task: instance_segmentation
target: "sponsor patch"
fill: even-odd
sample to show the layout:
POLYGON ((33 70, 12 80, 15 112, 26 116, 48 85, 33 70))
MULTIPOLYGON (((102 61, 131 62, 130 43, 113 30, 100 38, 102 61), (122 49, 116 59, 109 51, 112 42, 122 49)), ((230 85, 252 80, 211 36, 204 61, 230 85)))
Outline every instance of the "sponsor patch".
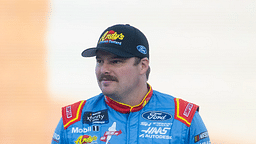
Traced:
POLYGON ((141 122, 141 124, 140 125, 148 127, 152 125, 156 126, 160 127, 159 126, 169 127, 173 124, 171 123, 155 122, 151 123, 145 122, 141 122))
POLYGON ((150 112, 146 112, 142 114, 142 117, 147 120, 156 121, 163 121, 168 120, 172 118, 172 115, 169 114, 164 112, 158 111, 148 111, 150 112))
POLYGON ((193 104, 189 103, 186 107, 183 114, 184 116, 189 117, 189 115, 193 107, 193 104))
POLYGON ((99 126, 93 126, 93 131, 99 131, 99 126))
POLYGON ((154 121, 150 122, 142 122, 140 123, 142 130, 140 132, 139 136, 140 138, 144 138, 161 139, 172 139, 172 136, 169 135, 170 133, 172 123, 165 123, 161 121, 154 121))
POLYGON ((112 137, 113 136, 117 136, 121 134, 123 132, 121 130, 117 131, 116 128, 116 122, 113 122, 112 126, 108 128, 108 132, 107 130, 102 137, 101 136, 100 141, 106 142, 106 144, 108 144, 112 137))
POLYGON ((138 51, 143 54, 147 54, 147 50, 144 46, 140 45, 138 45, 137 48, 138 51))
POLYGON ((52 140, 58 143, 59 143, 60 137, 60 135, 54 132, 54 134, 52 140))
POLYGON ((141 138, 146 138, 161 139, 172 139, 172 136, 169 136, 169 132, 171 128, 167 127, 148 127, 147 129, 143 130, 141 130, 141 133, 143 133, 138 136, 141 138))
POLYGON ((88 125, 97 124, 105 124, 109 123, 108 112, 107 110, 101 110, 103 111, 93 112, 85 112, 83 116, 83 124, 90 124, 88 125))
POLYGON ((77 140, 76 139, 75 144, 85 144, 89 143, 92 144, 96 144, 97 142, 96 143, 97 137, 97 136, 84 135, 80 135, 82 136, 79 136, 77 140))
POLYGON ((205 132, 204 132, 198 135, 194 136, 194 141, 195 143, 205 138, 208 138, 209 136, 207 131, 205 132))
POLYGON ((67 118, 71 118, 72 117, 72 113, 71 106, 67 106, 69 107, 66 107, 66 114, 67 118))
POLYGON ((167 133, 168 130, 169 132, 170 128, 168 127, 163 128, 161 127, 148 127, 148 129, 146 130, 142 130, 143 133, 148 134, 159 134, 163 135, 167 133))
POLYGON ((154 135, 146 134, 142 134, 138 137, 142 138, 146 138, 155 139, 172 139, 172 136, 166 135, 154 135))
POLYGON ((91 131, 91 127, 86 128, 72 127, 72 133, 86 133, 91 131))
POLYGON ((176 119, 183 123, 188 127, 190 127, 191 123, 195 113, 196 113, 197 110, 198 112, 199 106, 196 105, 183 100, 178 98, 176 98, 174 99, 175 105, 175 112, 174 119, 176 119))
POLYGON ((108 31, 107 31, 103 34, 98 43, 100 44, 103 43, 107 43, 105 44, 110 43, 111 43, 115 44, 120 45, 123 43, 115 40, 119 40, 117 39, 122 40, 123 40, 124 36, 122 33, 118 34, 118 33, 112 30, 108 31))
POLYGON ((71 125, 81 120, 82 114, 82 110, 86 102, 87 101, 80 101, 78 102, 77 102, 73 104, 68 106, 62 107, 62 117, 63 121, 64 129, 66 129, 71 125))
POLYGON ((151 126, 152 123, 145 122, 141 122, 141 124, 139 125, 146 126, 151 126))

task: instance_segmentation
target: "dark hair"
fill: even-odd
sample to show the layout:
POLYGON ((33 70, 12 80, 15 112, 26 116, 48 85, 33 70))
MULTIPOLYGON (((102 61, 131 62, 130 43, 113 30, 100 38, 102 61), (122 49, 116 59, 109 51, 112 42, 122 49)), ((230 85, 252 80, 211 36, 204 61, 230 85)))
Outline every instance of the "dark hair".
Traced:
MULTIPOLYGON (((142 58, 136 57, 135 56, 135 60, 134 64, 135 66, 139 64, 142 58)), ((146 77, 148 81, 149 76, 151 69, 150 71, 150 67, 149 65, 146 73, 146 77)))

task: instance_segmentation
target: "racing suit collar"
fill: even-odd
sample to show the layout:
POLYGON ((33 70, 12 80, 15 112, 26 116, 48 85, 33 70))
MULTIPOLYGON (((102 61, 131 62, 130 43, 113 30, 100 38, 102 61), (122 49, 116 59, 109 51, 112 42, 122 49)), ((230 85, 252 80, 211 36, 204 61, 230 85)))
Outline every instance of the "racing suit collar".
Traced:
POLYGON ((105 101, 107 104, 109 106, 115 110, 121 113, 123 113, 136 112, 140 110, 147 104, 151 97, 153 93, 152 87, 148 84, 147 85, 149 90, 148 92, 143 99, 140 104, 133 106, 116 101, 107 96, 105 96, 105 101))

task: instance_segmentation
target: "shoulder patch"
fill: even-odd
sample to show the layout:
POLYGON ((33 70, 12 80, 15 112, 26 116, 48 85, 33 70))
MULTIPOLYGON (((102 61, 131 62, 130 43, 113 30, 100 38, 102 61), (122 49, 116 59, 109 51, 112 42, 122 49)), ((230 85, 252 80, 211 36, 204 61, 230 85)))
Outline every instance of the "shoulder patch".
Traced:
POLYGON ((175 119, 179 120, 180 121, 185 124, 186 124, 186 126, 190 127, 192 120, 194 116, 195 112, 199 110, 199 106, 196 105, 192 103, 190 103, 181 99, 177 98, 174 99, 175 103, 175 119))
POLYGON ((84 101, 80 101, 71 105, 70 105, 63 107, 62 108, 62 117, 63 121, 64 129, 66 129, 72 124, 78 121, 80 121, 81 117, 82 110, 86 102, 85 99, 84 101))

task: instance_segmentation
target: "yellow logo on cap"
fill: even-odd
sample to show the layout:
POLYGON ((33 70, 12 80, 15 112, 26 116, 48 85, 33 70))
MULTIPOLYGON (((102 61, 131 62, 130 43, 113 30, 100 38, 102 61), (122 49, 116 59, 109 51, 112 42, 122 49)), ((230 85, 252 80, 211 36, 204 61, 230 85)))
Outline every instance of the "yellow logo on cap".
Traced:
POLYGON ((100 39, 99 42, 100 44, 101 41, 114 40, 118 39, 123 40, 124 36, 122 33, 118 34, 116 34, 118 33, 112 30, 108 31, 106 31, 100 39))

